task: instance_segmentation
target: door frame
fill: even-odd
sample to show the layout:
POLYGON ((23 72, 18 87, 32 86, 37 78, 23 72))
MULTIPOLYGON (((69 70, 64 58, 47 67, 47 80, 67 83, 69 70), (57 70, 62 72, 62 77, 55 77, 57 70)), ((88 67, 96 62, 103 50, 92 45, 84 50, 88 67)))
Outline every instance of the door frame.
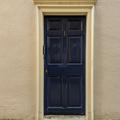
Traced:
POLYGON ((59 15, 65 16, 69 15, 73 16, 78 15, 76 16, 85 15, 86 17, 86 114, 85 116, 87 120, 94 120, 94 83, 94 71, 93 73, 94 65, 94 24, 94 5, 90 4, 86 5, 63 5, 55 4, 53 5, 39 4, 37 5, 36 6, 36 42, 35 49, 36 47, 35 55, 36 53, 35 68, 35 91, 35 120, 43 120, 44 118, 44 58, 43 53, 44 35, 44 15, 59 15))

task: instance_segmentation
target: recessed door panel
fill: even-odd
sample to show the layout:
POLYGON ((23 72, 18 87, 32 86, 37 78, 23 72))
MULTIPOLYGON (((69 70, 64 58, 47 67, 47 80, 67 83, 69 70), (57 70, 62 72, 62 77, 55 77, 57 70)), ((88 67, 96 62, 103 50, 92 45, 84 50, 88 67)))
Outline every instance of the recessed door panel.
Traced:
POLYGON ((82 40, 80 36, 69 36, 68 39, 67 47, 68 51, 67 49, 68 53, 67 54, 68 56, 67 55, 68 58, 68 63, 81 63, 82 59, 82 40))
POLYGON ((81 105, 81 91, 82 93, 81 87, 80 87, 82 82, 80 81, 82 80, 81 77, 82 76, 69 76, 67 80, 68 84, 67 82, 68 92, 68 99, 67 97, 68 101, 68 107, 80 107, 81 105))
POLYGON ((86 17, 84 16, 45 16, 44 35, 44 88, 44 114, 47 115, 85 115, 85 51, 86 41, 85 37, 86 29, 85 31, 86 21, 86 17))
POLYGON ((62 84, 61 77, 59 76, 48 76, 47 82, 48 82, 47 86, 48 100, 48 107, 58 107, 62 105, 61 103, 62 103, 61 97, 62 99, 62 92, 61 94, 62 90, 62 84))
POLYGON ((47 56, 48 60, 48 63, 54 64, 58 63, 62 63, 62 41, 61 37, 57 37, 59 36, 55 37, 48 37, 47 40, 48 40, 47 43, 47 48, 48 58, 47 56))

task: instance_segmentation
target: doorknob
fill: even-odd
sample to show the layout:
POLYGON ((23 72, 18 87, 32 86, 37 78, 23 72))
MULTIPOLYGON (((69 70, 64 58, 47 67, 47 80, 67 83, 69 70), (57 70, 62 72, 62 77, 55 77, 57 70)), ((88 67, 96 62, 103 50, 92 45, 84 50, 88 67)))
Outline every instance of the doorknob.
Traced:
POLYGON ((48 73, 48 69, 46 67, 45 72, 46 73, 48 73))
POLYGON ((64 35, 65 37, 66 33, 64 30, 64 35))

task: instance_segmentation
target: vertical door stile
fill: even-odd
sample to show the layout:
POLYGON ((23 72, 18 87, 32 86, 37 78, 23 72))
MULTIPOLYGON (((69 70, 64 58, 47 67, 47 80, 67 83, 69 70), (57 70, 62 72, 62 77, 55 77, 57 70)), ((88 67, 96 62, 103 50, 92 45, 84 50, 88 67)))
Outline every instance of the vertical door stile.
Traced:
MULTIPOLYGON (((63 18, 62 21, 62 35, 63 43, 62 41, 63 45, 63 66, 65 66, 65 43, 64 45, 65 41, 65 37, 64 33, 65 29, 65 23, 63 18)), ((66 108, 65 107, 65 96, 64 98, 65 94, 65 82, 64 69, 62 68, 63 75, 62 73, 63 85, 62 84, 63 88, 62 91, 63 89, 62 94, 63 92, 62 99, 63 97, 62 109, 66 108)))

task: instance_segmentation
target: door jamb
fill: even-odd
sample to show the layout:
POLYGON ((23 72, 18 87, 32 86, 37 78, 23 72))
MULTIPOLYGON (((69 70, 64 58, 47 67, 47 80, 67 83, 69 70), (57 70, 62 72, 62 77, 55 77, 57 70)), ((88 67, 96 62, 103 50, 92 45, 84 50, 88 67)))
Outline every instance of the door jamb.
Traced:
POLYGON ((94 120, 94 99, 93 101, 94 96, 93 92, 94 86, 93 82, 94 78, 93 77, 94 73, 93 73, 94 63, 93 59, 94 55, 94 5, 54 5, 36 5, 36 63, 35 61, 36 66, 35 71, 36 71, 35 80, 35 94, 36 98, 35 103, 35 120, 43 120, 44 118, 44 63, 43 54, 44 28, 44 15, 86 15, 86 119, 89 120, 94 120))

